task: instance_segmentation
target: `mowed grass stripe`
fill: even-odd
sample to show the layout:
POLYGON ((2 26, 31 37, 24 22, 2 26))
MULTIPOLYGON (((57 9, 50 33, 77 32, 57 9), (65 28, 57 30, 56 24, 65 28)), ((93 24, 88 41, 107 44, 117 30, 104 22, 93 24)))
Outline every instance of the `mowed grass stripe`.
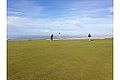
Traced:
POLYGON ((86 40, 63 40, 51 42, 50 41, 42 40, 22 41, 17 41, 9 42, 8 40, 8 80, 112 80, 112 41, 111 39, 107 40, 95 40, 91 42, 89 42, 86 40))

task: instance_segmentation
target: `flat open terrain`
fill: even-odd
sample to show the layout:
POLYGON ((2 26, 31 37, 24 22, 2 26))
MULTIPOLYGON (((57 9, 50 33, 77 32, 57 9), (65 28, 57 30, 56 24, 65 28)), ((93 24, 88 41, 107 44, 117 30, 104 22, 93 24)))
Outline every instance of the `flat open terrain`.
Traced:
POLYGON ((46 40, 42 40, 24 41, 8 41, 8 80, 112 80, 112 39, 108 39, 104 40, 95 40, 91 42, 88 42, 88 40, 64 40, 51 42, 46 40))

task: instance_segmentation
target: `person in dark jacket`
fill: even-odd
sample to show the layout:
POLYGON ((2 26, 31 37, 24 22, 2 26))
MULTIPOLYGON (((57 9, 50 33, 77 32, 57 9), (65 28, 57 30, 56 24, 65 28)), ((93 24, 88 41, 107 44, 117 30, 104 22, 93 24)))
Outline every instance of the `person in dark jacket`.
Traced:
POLYGON ((51 36, 51 41, 53 41, 53 33, 51 36))
POLYGON ((91 39, 91 34, 89 32, 88 37, 90 42, 91 40, 90 37, 91 39))

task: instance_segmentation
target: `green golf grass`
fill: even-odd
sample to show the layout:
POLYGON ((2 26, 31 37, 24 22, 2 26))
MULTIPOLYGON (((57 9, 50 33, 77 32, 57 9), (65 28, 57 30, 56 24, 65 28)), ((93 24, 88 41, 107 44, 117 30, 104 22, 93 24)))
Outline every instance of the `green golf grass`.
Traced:
POLYGON ((95 40, 90 42, 87 40, 63 40, 55 41, 51 42, 46 40, 41 40, 21 41, 8 41, 8 80, 112 80, 112 39, 105 39, 101 40, 95 40))

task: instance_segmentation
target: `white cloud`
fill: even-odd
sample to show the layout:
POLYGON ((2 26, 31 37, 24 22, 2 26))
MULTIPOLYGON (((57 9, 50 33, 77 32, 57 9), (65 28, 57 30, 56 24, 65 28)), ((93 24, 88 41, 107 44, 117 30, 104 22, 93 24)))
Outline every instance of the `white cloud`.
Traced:
POLYGON ((46 8, 40 5, 36 2, 31 0, 18 0, 16 1, 13 0, 9 1, 13 3, 10 3, 8 1, 8 14, 12 15, 16 15, 19 16, 23 15, 31 17, 38 17, 44 10, 46 8), (13 1, 15 2, 12 2, 13 1), (10 6, 10 7, 9 8, 9 6, 10 6))
POLYGON ((17 33, 22 34, 23 31, 25 35, 27 31, 27 34, 41 34, 41 33, 43 34, 51 32, 57 32, 59 31, 65 33, 69 32, 69 35, 71 32, 74 36, 74 34, 87 33, 92 32, 94 33, 99 32, 97 33, 101 32, 105 33, 106 32, 111 32, 112 30, 112 22, 111 18, 100 18, 84 17, 86 16, 82 17, 75 17, 77 16, 69 17, 65 17, 53 19, 49 18, 43 19, 29 18, 12 16, 8 16, 8 33, 12 32, 12 34, 17 33))
POLYGON ((29 28, 31 27, 34 28, 32 27, 37 28, 39 27, 40 28, 47 27, 49 30, 50 28, 53 29, 59 27, 65 28, 69 28, 72 27, 70 28, 75 27, 73 28, 78 27, 78 23, 80 26, 80 21, 78 19, 72 20, 66 19, 66 21, 63 17, 63 19, 54 19, 52 20, 48 18, 49 19, 37 19, 25 18, 13 16, 8 16, 8 27, 28 27, 29 28))
POLYGON ((10 11, 9 14, 14 15, 24 15, 24 12, 16 11, 10 11))

